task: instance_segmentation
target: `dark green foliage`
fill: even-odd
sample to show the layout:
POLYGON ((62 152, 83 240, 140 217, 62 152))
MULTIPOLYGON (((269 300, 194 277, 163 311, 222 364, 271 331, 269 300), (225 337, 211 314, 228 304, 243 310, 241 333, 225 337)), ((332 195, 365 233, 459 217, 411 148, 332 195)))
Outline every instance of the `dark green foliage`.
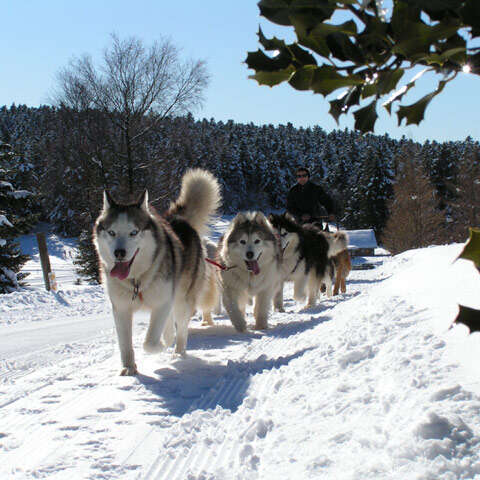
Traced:
POLYGON ((365 99, 370 98, 367 104, 359 107, 353 114, 355 118, 355 128, 363 132, 373 131, 377 116, 377 103, 383 95, 391 95, 383 105, 390 114, 393 102, 400 102, 407 91, 415 86, 416 78, 398 88, 407 70, 417 67, 422 67, 440 76, 437 88, 412 104, 400 106, 397 112, 399 125, 405 119, 407 125, 420 123, 431 100, 468 64, 473 74, 480 74, 480 54, 471 41, 480 35, 480 8, 478 0, 394 0, 390 3, 379 0, 313 0, 308 2, 293 0, 261 0, 258 4, 261 16, 274 23, 294 29, 298 41, 288 44, 278 38, 267 38, 260 29, 258 35, 263 50, 248 52, 246 64, 256 72, 251 77, 261 85, 273 86, 286 81, 296 90, 309 90, 326 96, 341 88, 347 89, 343 96, 330 101, 330 113, 336 120, 365 99), (264 52, 274 52, 271 56, 264 52))
POLYGON ((77 273, 90 281, 98 283, 100 280, 97 255, 92 240, 92 230, 82 231, 79 237, 78 246, 78 251, 76 257, 73 262, 76 267, 77 273))
POLYGON ((14 153, 10 145, 0 142, 0 293, 8 293, 13 291, 23 284, 22 280, 27 276, 19 272, 29 257, 20 253, 19 245, 15 240, 19 235, 28 231, 36 220, 35 215, 28 215, 29 205, 31 201, 31 193, 16 186, 13 182, 21 168, 20 157, 14 153))

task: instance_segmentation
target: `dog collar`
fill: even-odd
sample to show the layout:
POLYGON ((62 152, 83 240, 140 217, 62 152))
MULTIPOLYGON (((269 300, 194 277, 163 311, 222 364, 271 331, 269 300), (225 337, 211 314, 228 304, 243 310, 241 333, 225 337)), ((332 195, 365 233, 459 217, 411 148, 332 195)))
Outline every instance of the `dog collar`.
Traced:
POLYGON ((143 301, 143 296, 141 291, 140 293, 140 282, 135 282, 137 281, 133 280, 133 292, 132 301, 136 301, 134 300, 138 297, 141 302, 143 301))

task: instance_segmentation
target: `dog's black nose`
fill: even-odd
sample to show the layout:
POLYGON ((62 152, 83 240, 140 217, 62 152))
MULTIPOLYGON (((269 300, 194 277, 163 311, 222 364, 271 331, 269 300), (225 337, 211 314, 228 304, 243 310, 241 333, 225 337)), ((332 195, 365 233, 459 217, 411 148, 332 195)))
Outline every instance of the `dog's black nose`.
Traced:
POLYGON ((252 259, 254 255, 255 254, 251 251, 247 251, 249 252, 246 252, 246 256, 248 259, 252 259))
POLYGON ((117 260, 121 260, 125 258, 126 254, 126 250, 124 249, 116 249, 114 252, 114 254, 117 260))

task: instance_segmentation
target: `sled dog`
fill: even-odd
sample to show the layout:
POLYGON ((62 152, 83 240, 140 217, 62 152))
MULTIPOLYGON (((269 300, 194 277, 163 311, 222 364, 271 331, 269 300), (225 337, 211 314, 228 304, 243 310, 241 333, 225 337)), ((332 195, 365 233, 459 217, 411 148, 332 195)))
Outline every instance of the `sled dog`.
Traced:
POLYGON ((238 213, 230 224, 219 246, 219 261, 223 264, 225 269, 221 272, 223 292, 223 304, 235 329, 240 332, 244 332, 247 327, 245 316, 246 305, 250 297, 255 297, 254 312, 256 329, 268 329, 268 319, 274 294, 277 289, 281 263, 281 253, 280 246, 272 226, 263 213, 259 212, 238 213))
POLYGON ((342 293, 346 293, 346 280, 351 270, 351 262, 350 255, 347 249, 345 249, 332 258, 335 266, 335 283, 333 293, 333 295, 337 295, 339 293, 339 289, 342 293))
MULTIPOLYGON (((221 281, 220 273, 217 267, 211 263, 207 263, 207 268, 211 270, 210 276, 210 280, 212 283, 210 286, 212 298, 209 304, 210 306, 214 306, 213 312, 218 315, 222 313, 220 293, 221 281)), ((217 256, 218 245, 206 237, 203 240, 207 260, 214 260, 217 256)), ((211 311, 207 307, 203 309, 202 322, 202 326, 213 326, 214 324, 211 311)))
POLYGON ((332 258, 347 247, 348 241, 346 233, 341 231, 334 234, 330 234, 322 231, 313 225, 300 225, 290 214, 286 213, 281 215, 273 214, 269 216, 270 221, 280 237, 283 255, 280 287, 276 293, 274 300, 274 305, 277 310, 283 311, 283 281, 294 281, 294 299, 302 302, 305 298, 305 290, 307 287, 308 299, 307 306, 311 307, 315 305, 320 284, 325 283, 327 295, 331 296, 334 273, 334 264, 332 258))
POLYGON ((149 353, 158 352, 171 345, 176 340, 175 353, 185 354, 190 318, 197 307, 211 310, 215 302, 213 269, 206 267, 204 248, 201 239, 207 228, 207 221, 220 204, 220 191, 218 182, 209 172, 199 169, 187 171, 182 180, 180 195, 171 205, 164 218, 156 215, 149 205, 147 192, 143 193, 136 203, 118 204, 108 192, 104 193, 103 208, 94 226, 94 242, 98 255, 103 282, 112 305, 122 364, 121 375, 133 375, 137 373, 132 342, 132 317, 134 312, 140 309, 150 310, 150 321, 143 347, 149 353))

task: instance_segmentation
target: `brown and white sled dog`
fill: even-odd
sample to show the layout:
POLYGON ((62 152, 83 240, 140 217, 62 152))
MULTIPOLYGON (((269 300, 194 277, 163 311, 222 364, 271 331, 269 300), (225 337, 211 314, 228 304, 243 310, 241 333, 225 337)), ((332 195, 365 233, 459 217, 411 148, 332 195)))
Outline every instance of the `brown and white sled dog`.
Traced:
POLYGON ((217 180, 207 171, 196 169, 187 172, 183 178, 179 198, 171 206, 164 219, 158 216, 149 208, 147 191, 143 193, 136 204, 119 204, 105 191, 103 209, 94 226, 94 242, 98 254, 103 280, 112 305, 115 324, 119 343, 122 366, 121 375, 133 375, 137 373, 132 342, 132 318, 135 311, 145 308, 151 312, 150 321, 143 348, 152 353, 161 351, 176 342, 175 353, 184 354, 187 342, 189 320, 197 307, 211 310, 215 300, 211 293, 215 286, 211 273, 213 269, 207 267, 201 237, 205 232, 208 219, 220 205, 220 192, 217 180))
POLYGON ((326 286, 327 295, 331 297, 334 274, 334 266, 333 257, 347 248, 348 238, 345 232, 338 232, 329 235, 313 225, 300 225, 289 213, 279 215, 273 214, 269 216, 270 221, 280 237, 283 252, 282 269, 282 281, 274 299, 275 308, 283 312, 283 281, 294 281, 294 299, 302 302, 305 298, 305 289, 307 288, 308 299, 307 307, 315 306, 319 289, 323 282, 326 286))
POLYGON ((281 260, 281 249, 271 225, 263 213, 259 212, 238 213, 229 226, 219 246, 219 260, 227 269, 222 270, 223 304, 235 329, 243 333, 246 329, 245 310, 249 298, 255 297, 254 313, 256 329, 268 329, 268 319, 274 293, 278 288, 281 260))

